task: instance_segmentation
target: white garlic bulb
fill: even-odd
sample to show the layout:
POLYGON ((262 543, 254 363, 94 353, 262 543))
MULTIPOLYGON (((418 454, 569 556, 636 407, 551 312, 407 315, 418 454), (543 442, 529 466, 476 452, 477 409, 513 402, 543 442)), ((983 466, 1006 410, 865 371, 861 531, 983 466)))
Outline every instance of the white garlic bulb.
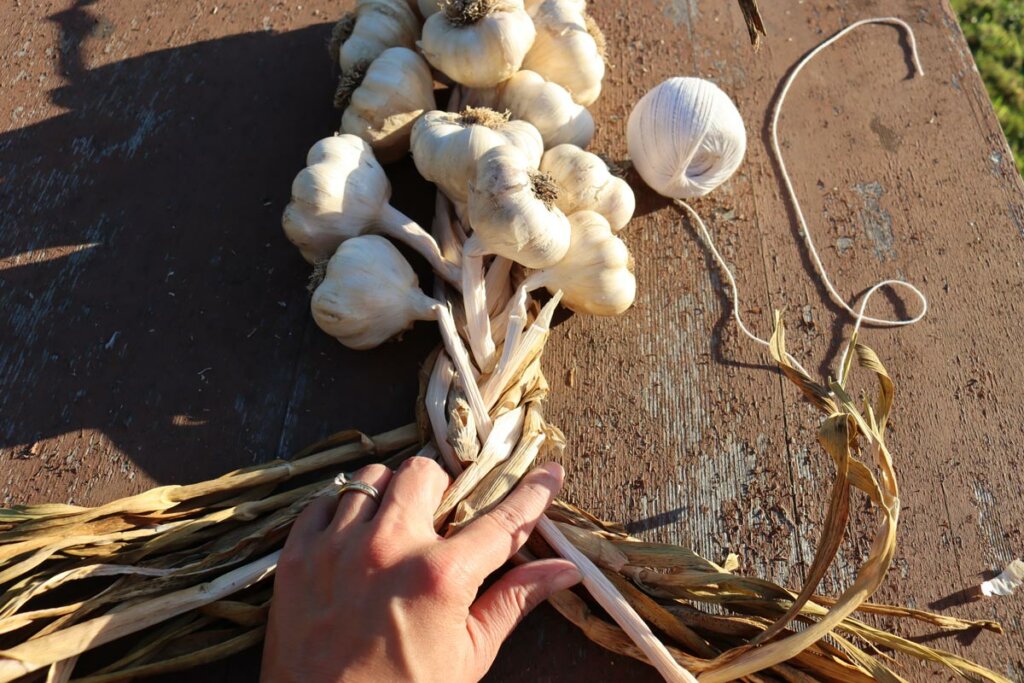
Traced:
POLYGON ((409 329, 416 320, 434 320, 436 302, 420 290, 416 274, 395 246, 381 236, 367 235, 344 241, 327 263, 325 278, 312 295, 311 306, 313 318, 321 329, 351 349, 371 349, 409 329))
POLYGON ((601 84, 605 70, 605 38, 587 13, 585 0, 545 0, 532 6, 530 13, 533 19, 537 34, 533 45, 523 61, 522 68, 536 72, 546 79, 559 84, 566 88, 577 103, 587 106, 596 101, 601 91, 601 84))
POLYGON ((467 96, 472 103, 489 107, 500 111, 509 110, 513 118, 529 122, 539 130, 546 149, 566 142, 584 148, 590 143, 594 133, 594 120, 586 108, 574 102, 569 92, 561 86, 532 71, 522 70, 493 88, 470 91, 467 96))
POLYGON ((585 210, 596 211, 607 220, 613 232, 618 232, 623 229, 631 218, 635 209, 634 193, 626 181, 612 174, 604 161, 599 157, 572 145, 564 144, 549 149, 542 157, 540 169, 551 176, 561 189, 556 204, 566 215, 585 210))
POLYGON ((376 160, 368 143, 355 135, 342 134, 321 140, 312 147, 307 156, 307 166, 298 173, 292 184, 292 199, 284 211, 282 222, 287 238, 297 246, 306 260, 315 263, 331 256, 342 242, 371 231, 382 233, 404 242, 421 253, 441 277, 453 283, 461 282, 461 274, 457 266, 444 259, 434 239, 417 224, 389 204, 391 186, 383 169, 376 160))
POLYGON ((486 151, 478 160, 476 177, 470 188, 468 203, 470 223, 475 230, 463 249, 468 256, 497 254, 531 268, 542 268, 553 265, 564 257, 570 245, 570 226, 565 216, 554 204, 558 189, 546 175, 536 170, 522 152, 512 146, 502 145, 486 151))
POLYGON ((332 38, 332 52, 337 49, 338 64, 343 74, 372 61, 388 48, 400 46, 413 49, 420 34, 420 20, 405 0, 356 0, 356 7, 353 13, 345 17, 336 25, 332 38))
POLYGON ((468 107, 460 113, 432 111, 421 116, 414 124, 411 137, 411 149, 417 169, 424 178, 436 184, 453 201, 463 203, 467 201, 470 181, 475 177, 477 161, 484 152, 499 145, 510 144, 523 152, 534 169, 539 164, 543 148, 543 141, 538 131, 529 123, 522 121, 511 121, 505 116, 488 109, 468 107))
POLYGON ((441 10, 430 15, 424 24, 420 48, 430 64, 458 83, 471 87, 489 87, 507 79, 518 70, 534 41, 535 31, 533 23, 523 7, 522 0, 446 0, 441 10))
POLYGON ((413 51, 403 47, 394 47, 383 51, 369 66, 358 85, 348 93, 338 91, 347 101, 342 120, 342 131, 356 135, 370 143, 378 160, 386 163, 405 155, 409 149, 412 125, 422 113, 434 107, 433 78, 425 60, 413 51))
POLYGON ((746 147, 746 135, 743 120, 730 98, 712 82, 700 78, 678 77, 666 80, 644 95, 631 112, 627 127, 628 150, 634 166, 647 184, 663 196, 682 199, 706 195, 728 179, 742 162, 746 147))
POLYGON ((528 292, 542 286, 553 292, 562 291, 564 304, 576 312, 606 316, 621 314, 631 306, 635 298, 636 281, 632 271, 632 259, 624 243, 613 234, 607 221, 599 214, 589 211, 581 211, 570 216, 571 242, 566 256, 554 266, 530 274, 521 286, 528 292))
POLYGON ((440 9, 438 0, 416 0, 417 7, 422 17, 428 18, 433 14, 439 11, 440 9))

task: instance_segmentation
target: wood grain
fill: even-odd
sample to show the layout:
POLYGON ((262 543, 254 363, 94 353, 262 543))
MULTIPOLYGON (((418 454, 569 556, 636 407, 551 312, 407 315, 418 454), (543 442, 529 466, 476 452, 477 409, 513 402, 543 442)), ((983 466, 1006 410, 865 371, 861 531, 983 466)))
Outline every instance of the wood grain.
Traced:
MULTIPOLYGON (((329 103, 334 81, 324 47, 329 23, 342 9, 328 2, 23 2, 0 7, 0 308, 4 322, 0 352, 0 503, 58 500, 88 504, 172 481, 185 482, 285 453, 340 427, 380 430, 411 418, 416 368, 437 337, 425 326, 374 352, 350 353, 316 330, 307 315, 306 267, 280 235, 279 215, 307 147, 337 124, 329 103)), ((1021 328, 1024 191, 962 36, 948 7, 922 1, 761 4, 768 35, 760 52, 752 52, 740 10, 731 2, 638 0, 594 5, 594 15, 609 37, 611 70, 594 113, 600 127, 593 148, 623 160, 625 119, 640 94, 672 74, 711 77, 735 99, 748 125, 749 157, 735 179, 697 206, 739 277, 745 318, 767 336, 772 308, 785 308, 791 349, 809 369, 828 375, 850 323, 817 286, 766 148, 767 109, 782 78, 799 56, 841 27, 866 16, 897 15, 914 25, 927 76, 909 81, 905 47, 892 27, 865 27, 829 50, 804 71, 790 95, 780 127, 785 156, 823 258, 841 292, 852 298, 882 277, 901 276, 922 287, 933 308, 916 328, 864 333, 897 381, 897 399, 891 444, 902 483, 900 550, 881 597, 888 601, 1001 620, 1009 632, 934 642, 1019 679, 1024 677, 1021 596, 962 605, 956 596, 1021 553, 1022 417, 1015 389, 1024 379, 1016 347, 1021 328)), ((736 551, 746 571, 798 586, 821 529, 831 466, 815 444, 816 415, 729 322, 720 278, 688 222, 632 176, 639 212, 625 237, 636 258, 640 294, 635 308, 618 321, 569 317, 554 333, 544 362, 553 390, 548 414, 569 436, 567 497, 650 538, 688 544, 714 560, 736 551)), ((605 654, 543 607, 506 644, 489 680, 656 680, 643 665, 605 654)), ((853 579, 874 515, 859 501, 857 529, 823 588, 834 593, 853 579)), ((431 193, 406 162, 393 169, 396 205, 420 220, 429 218, 431 193)), ((201 680, 253 680, 258 658, 247 655, 202 671, 201 680)), ((931 681, 934 672, 904 661, 903 675, 931 681)), ((903 315, 900 301, 877 301, 876 315, 903 315)))

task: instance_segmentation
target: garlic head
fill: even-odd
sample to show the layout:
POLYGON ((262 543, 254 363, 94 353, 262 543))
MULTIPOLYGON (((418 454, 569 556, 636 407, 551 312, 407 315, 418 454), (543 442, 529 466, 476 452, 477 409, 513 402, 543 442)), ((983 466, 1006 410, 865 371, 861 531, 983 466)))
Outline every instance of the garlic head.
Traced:
POLYGON ((417 170, 427 180, 435 183, 454 202, 465 203, 468 197, 469 185, 476 174, 477 161, 484 152, 499 145, 511 145, 523 152, 533 168, 538 167, 543 150, 543 142, 539 132, 529 123, 522 121, 510 121, 507 116, 488 109, 468 107, 460 113, 432 111, 421 116, 412 127, 411 148, 417 170))
POLYGON ((570 225, 564 214, 554 205, 558 189, 546 175, 536 170, 522 152, 512 146, 502 145, 490 149, 480 157, 474 182, 470 186, 468 209, 473 234, 465 246, 465 254, 472 256, 497 254, 531 268, 542 268, 553 265, 564 257, 570 245, 570 225))
POLYGON ((494 88, 471 91, 468 96, 472 102, 500 110, 509 110, 513 118, 529 122, 539 130, 546 149, 565 143, 586 147, 594 135, 594 120, 586 108, 574 102, 569 92, 561 86, 532 71, 522 70, 494 88))
POLYGON ((312 147, 307 156, 307 165, 295 178, 292 185, 292 199, 285 209, 282 221, 284 230, 289 240, 298 247, 304 258, 311 263, 329 257, 344 240, 361 234, 377 220, 390 198, 391 187, 384 170, 376 160, 368 143, 356 135, 343 134, 321 140, 312 147))
POLYGON ((343 75, 360 65, 370 63, 387 48, 399 46, 414 48, 420 32, 420 20, 405 0, 357 0, 354 12, 344 18, 336 25, 331 38, 331 53, 337 53, 337 60, 343 75))
POLYGON ((569 144, 562 144, 547 150, 542 158, 540 169, 551 176, 561 189, 556 205, 567 215, 586 210, 598 212, 607 220, 613 232, 618 232, 625 227, 635 211, 635 196, 627 182, 611 173, 607 165, 600 157, 569 144))
POLYGON ((415 321, 434 319, 433 307, 438 303, 425 295, 419 288, 417 276, 397 248, 386 239, 375 235, 364 235, 343 242, 327 264, 325 277, 312 296, 311 309, 314 320, 323 331, 336 338, 347 347, 358 350, 374 348, 411 327, 415 321))
POLYGON ((416 0, 417 7, 422 17, 429 18, 432 14, 437 13, 440 9, 438 0, 416 0))
POLYGON ((412 125, 422 113, 434 108, 433 78, 428 65, 416 52, 404 47, 393 47, 383 51, 369 66, 358 85, 349 95, 348 104, 343 114, 341 127, 344 132, 359 136, 370 144, 379 160, 385 163, 399 158, 408 152, 412 125))
POLYGON ((577 312, 604 316, 620 315, 631 306, 635 298, 636 281, 632 271, 633 261, 624 243, 613 234, 608 223, 600 214, 590 211, 581 211, 570 216, 571 238, 569 249, 564 258, 553 266, 533 273, 524 281, 523 286, 527 291, 543 286, 553 293, 563 291, 562 303, 577 312))
POLYGON ((588 106, 598 99, 605 70, 605 40, 603 34, 587 13, 585 0, 545 0, 532 5, 531 14, 536 30, 536 37, 533 45, 523 61, 522 68, 533 71, 567 89, 578 104, 588 106))
POLYGON ((629 117, 627 128, 628 151, 637 170, 646 183, 665 197, 684 199, 706 195, 728 179, 742 162, 746 147, 746 134, 743 120, 731 99, 713 83, 704 79, 676 77, 666 80, 644 95, 635 106, 629 117))
POLYGON ((518 70, 534 41, 535 33, 534 25, 520 0, 444 0, 438 3, 441 10, 431 14, 424 24, 420 48, 429 63, 458 83, 471 87, 489 87, 507 79, 518 70))

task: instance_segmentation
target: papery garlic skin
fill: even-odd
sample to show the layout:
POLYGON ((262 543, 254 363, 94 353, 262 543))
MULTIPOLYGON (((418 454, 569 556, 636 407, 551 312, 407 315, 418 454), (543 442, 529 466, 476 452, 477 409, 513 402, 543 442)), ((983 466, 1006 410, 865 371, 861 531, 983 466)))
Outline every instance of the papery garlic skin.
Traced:
POLYGON ((536 72, 546 79, 561 85, 569 91, 574 101, 583 106, 591 105, 599 96, 605 71, 604 54, 604 38, 586 12, 586 0, 546 0, 532 5, 530 15, 533 19, 537 34, 532 47, 523 61, 522 68, 536 72))
POLYGON ((401 157, 409 151, 411 130, 414 122, 422 113, 434 107, 433 78, 428 65, 416 52, 403 47, 394 47, 384 51, 370 64, 360 85, 352 92, 349 103, 342 117, 342 130, 360 137, 370 143, 378 160, 387 163, 401 157))
POLYGON ((438 12, 440 8, 439 7, 438 0, 416 0, 417 7, 421 15, 424 19, 428 18, 433 14, 438 12))
POLYGON ((461 113, 431 111, 421 116, 412 127, 411 148, 417 169, 424 178, 436 184, 454 202, 465 203, 468 197, 469 185, 475 176, 477 161, 484 152, 499 145, 508 144, 522 151, 534 169, 539 164, 543 149, 543 141, 537 129, 525 121, 510 121, 492 111, 468 108, 461 113))
POLYGON ((454 0, 451 12, 447 9, 433 13, 426 20, 419 45, 424 56, 430 64, 456 82, 469 87, 489 87, 507 79, 518 70, 534 42, 535 32, 533 23, 523 6, 522 0, 491 0, 486 14, 475 21, 459 24, 463 19, 452 18, 460 0, 454 0))
POLYGON ((472 102, 493 108, 499 111, 509 110, 513 118, 527 121, 536 127, 541 135, 546 149, 561 144, 572 144, 584 148, 589 144, 594 134, 594 120, 586 108, 574 102, 569 92, 558 84, 547 80, 535 72, 522 70, 492 89, 483 89, 470 92, 468 96, 472 102))
POLYGON ((433 319, 436 302, 425 295, 419 288, 417 276, 397 248, 386 239, 375 235, 365 235, 344 241, 328 262, 325 277, 312 296, 311 309, 314 320, 320 328, 350 348, 360 350, 374 348, 411 327, 415 321, 433 319))
POLYGON ((564 144, 549 149, 542 157, 540 170, 549 174, 562 189, 555 204, 567 215, 586 210, 594 211, 602 215, 608 222, 613 232, 617 233, 627 225, 635 210, 635 196, 627 182, 611 173, 606 163, 599 157, 572 145, 564 144))
POLYGON ((570 225, 564 214, 543 193, 552 189, 537 187, 545 181, 520 151, 513 146, 503 145, 486 151, 478 161, 476 178, 471 186, 468 201, 468 212, 474 232, 465 246, 465 254, 472 256, 497 254, 531 268, 542 268, 556 264, 565 256, 570 244, 570 225))
POLYGON ((345 134, 319 140, 307 153, 307 166, 298 173, 292 184, 292 198, 285 210, 282 221, 284 230, 289 240, 298 247, 303 257, 311 263, 329 257, 343 240, 362 234, 380 216, 390 197, 391 188, 385 172, 375 158, 369 143, 354 135, 345 134))
POLYGON ((743 120, 731 99, 713 83, 704 79, 676 77, 666 80, 644 95, 631 112, 627 127, 627 146, 634 166, 647 184, 663 196, 679 199, 699 197, 707 194, 731 177, 742 161, 746 147, 746 134, 743 120))
POLYGON ((604 316, 619 315, 628 309, 635 299, 636 281, 632 271, 632 258, 623 241, 613 234, 608 223, 601 215, 591 211, 581 211, 570 216, 571 242, 566 256, 555 265, 529 275, 522 285, 527 291, 543 286, 553 293, 563 291, 562 303, 576 312, 604 316))
POLYGON ((338 57, 339 66, 343 73, 352 71, 361 65, 374 61, 384 50, 393 47, 415 48, 420 32, 420 20, 405 0, 357 0, 354 12, 355 22, 350 34, 340 45, 338 57))

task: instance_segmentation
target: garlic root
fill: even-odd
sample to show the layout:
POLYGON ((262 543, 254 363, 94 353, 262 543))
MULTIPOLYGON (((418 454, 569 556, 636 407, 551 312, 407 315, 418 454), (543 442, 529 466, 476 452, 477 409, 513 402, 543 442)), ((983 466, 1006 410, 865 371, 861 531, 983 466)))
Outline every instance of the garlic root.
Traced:
POLYGON ((458 83, 472 87, 489 87, 507 79, 518 70, 534 41, 535 31, 533 23, 523 6, 522 0, 442 0, 438 4, 441 10, 427 17, 419 45, 427 61, 440 71, 458 83))
POLYGON ((358 68, 342 75, 336 102, 344 111, 341 124, 342 132, 357 135, 370 143, 378 160, 385 163, 398 159, 409 151, 412 126, 422 113, 434 107, 433 79, 429 67, 422 57, 405 47, 394 47, 386 49, 364 69, 358 68))
POLYGON ((554 204, 558 194, 557 188, 548 176, 531 168, 528 159, 516 148, 504 145, 490 149, 479 158, 475 182, 471 185, 468 203, 470 222, 474 232, 464 246, 464 253, 473 255, 496 254, 533 268, 541 268, 555 264, 567 253, 570 241, 570 226, 565 216, 554 204))

